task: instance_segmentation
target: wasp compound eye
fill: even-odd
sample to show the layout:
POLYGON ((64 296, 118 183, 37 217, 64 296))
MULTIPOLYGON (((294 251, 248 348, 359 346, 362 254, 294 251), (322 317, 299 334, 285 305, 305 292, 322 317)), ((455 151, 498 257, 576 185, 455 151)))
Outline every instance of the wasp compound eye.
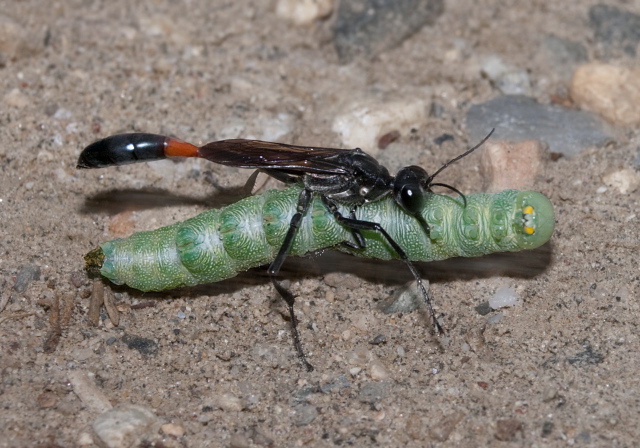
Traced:
POLYGON ((400 194, 398 200, 400 204, 404 209, 412 214, 417 214, 422 210, 424 201, 424 190, 419 186, 405 186, 401 189, 400 194))
POLYGON ((427 172, 419 166, 408 166, 400 170, 397 175, 394 184, 394 197, 397 203, 406 211, 413 215, 419 214, 424 204, 425 192, 424 186, 428 178, 427 172))

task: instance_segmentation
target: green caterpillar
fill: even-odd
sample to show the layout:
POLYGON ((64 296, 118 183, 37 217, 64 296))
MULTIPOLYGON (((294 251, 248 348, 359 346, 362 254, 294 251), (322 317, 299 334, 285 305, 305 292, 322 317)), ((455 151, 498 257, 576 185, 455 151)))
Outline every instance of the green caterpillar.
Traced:
MULTIPOLYGON (((248 197, 224 208, 209 210, 191 219, 155 230, 136 233, 127 238, 105 242, 85 256, 88 270, 98 272, 115 284, 124 284, 143 291, 156 291, 219 281, 230 278, 247 269, 272 263, 282 245, 300 196, 301 186, 292 186, 284 190, 271 190, 259 195, 248 197)), ((555 222, 552 203, 543 195, 532 191, 507 190, 494 194, 471 194, 466 196, 466 207, 461 199, 430 193, 420 214, 429 226, 428 235, 415 217, 408 214, 388 195, 382 199, 367 203, 357 208, 356 217, 360 220, 379 223, 406 252, 410 261, 436 261, 458 256, 471 257, 498 252, 510 252, 536 248, 548 241, 553 232, 555 222)), ((367 230, 361 232, 366 242, 366 248, 352 249, 340 243, 354 239, 350 229, 338 223, 319 198, 315 197, 296 234, 290 254, 301 256, 321 249, 334 248, 357 256, 387 260, 399 256, 378 232, 367 230)), ((349 215, 347 207, 339 206, 343 215, 349 215)))

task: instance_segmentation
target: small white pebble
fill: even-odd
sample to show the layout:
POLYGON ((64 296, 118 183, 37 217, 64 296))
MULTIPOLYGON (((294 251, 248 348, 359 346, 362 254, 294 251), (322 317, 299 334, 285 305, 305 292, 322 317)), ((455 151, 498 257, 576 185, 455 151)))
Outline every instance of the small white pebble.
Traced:
POLYGON ((280 17, 291 21, 297 25, 306 25, 323 18, 329 15, 333 8, 333 0, 278 0, 276 7, 276 14, 280 17))
POLYGON ((379 422, 380 421, 384 420, 386 416, 386 412, 383 410, 379 410, 381 411, 376 412, 373 417, 374 420, 379 422))
POLYGON ((369 368, 370 375, 373 380, 378 381, 384 381, 389 379, 390 375, 388 371, 384 365, 380 360, 375 360, 370 363, 369 368))
POLYGON ((377 326, 377 321, 372 316, 368 316, 363 314, 354 319, 353 323, 356 328, 362 331, 366 331, 371 328, 377 326))
POLYGON ((218 404, 221 409, 226 411, 237 412, 242 411, 242 404, 240 399, 234 395, 230 393, 224 393, 220 398, 218 404))
POLYGON ((112 408, 111 402, 109 400, 106 395, 85 372, 78 370, 75 370, 68 372, 67 377, 75 394, 76 394, 86 408, 93 412, 98 412, 103 413, 112 408))
POLYGON ((603 181, 606 185, 616 189, 622 194, 626 194, 634 192, 640 185, 640 173, 637 173, 634 169, 626 168, 608 174, 603 177, 603 181))
POLYGON ((325 300, 330 303, 334 302, 335 300, 335 293, 333 290, 329 289, 327 289, 325 293, 325 300))
POLYGON ((17 88, 15 88, 9 92, 5 95, 3 99, 4 103, 10 106, 21 109, 25 107, 31 103, 31 99, 17 88))
POLYGON ((162 432, 168 435, 176 437, 182 437, 185 433, 185 428, 180 425, 173 423, 168 423, 161 426, 161 428, 162 432))
POLYGON ((383 102, 372 100, 355 102, 345 107, 346 112, 334 119, 332 126, 332 130, 340 135, 342 142, 346 147, 353 148, 358 147, 375 157, 379 149, 376 143, 380 137, 392 131, 398 131, 406 136, 412 128, 420 126, 425 121, 426 107, 423 100, 415 98, 408 99, 389 102, 383 102))
MULTIPOLYGON (((120 403, 119 405, 99 415, 91 426, 97 439, 95 441, 97 445, 110 447, 129 446, 131 440, 142 440, 150 434, 157 433, 159 426, 157 418, 153 412, 148 408, 143 406, 124 403, 120 403)), ((134 442, 134 446, 139 444, 134 442)))
POLYGON ((495 293, 489 300, 489 304, 492 309, 498 309, 504 307, 510 307, 515 305, 517 301, 517 295, 514 289, 508 286, 504 286, 499 288, 495 293))
POLYGON ((347 358, 348 363, 352 365, 357 365, 361 366, 365 365, 367 361, 371 358, 371 352, 367 349, 363 347, 359 347, 348 353, 347 358))
POLYGON ((77 442, 78 446, 84 446, 93 445, 94 443, 93 439, 89 433, 85 432, 81 432, 78 437, 77 442))

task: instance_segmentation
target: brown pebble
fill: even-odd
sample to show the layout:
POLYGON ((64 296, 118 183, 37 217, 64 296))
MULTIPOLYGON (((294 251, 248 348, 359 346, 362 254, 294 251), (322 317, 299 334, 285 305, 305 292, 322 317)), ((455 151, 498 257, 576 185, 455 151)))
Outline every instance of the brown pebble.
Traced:
POLYGON ((185 433, 185 428, 180 425, 173 423, 168 423, 161 426, 161 428, 162 432, 170 436, 177 437, 175 438, 182 437, 185 433))
POLYGON ((33 34, 29 32, 26 25, 1 14, 0 19, 0 54, 9 59, 19 59, 37 54, 43 49, 41 42, 34 38, 33 34))
POLYGON ((447 441, 453 431, 457 425, 462 419, 464 417, 464 413, 460 412, 454 412, 454 413, 444 416, 431 426, 429 433, 430 437, 434 440, 441 442, 447 441))
POLYGON ((115 297, 113 293, 109 288, 105 288, 104 295, 104 305, 108 315, 110 319, 114 326, 118 326, 120 319, 120 314, 115 304, 115 297))
POLYGON ((21 109, 31 104, 31 99, 17 88, 15 88, 3 96, 3 102, 7 105, 16 108, 21 109))
POLYGON ((94 280, 93 285, 93 290, 91 296, 91 300, 89 304, 89 308, 87 314, 87 318, 90 324, 97 327, 100 322, 100 309, 104 302, 104 287, 103 283, 99 280, 94 280))
POLYGON ((517 433, 523 431, 523 423, 516 419, 506 419, 504 420, 498 420, 496 423, 496 430, 495 435, 496 439, 503 441, 510 441, 514 439, 517 433))
POLYGON ((130 210, 119 213, 112 218, 109 224, 109 232, 113 235, 117 237, 121 237, 126 236, 132 233, 134 227, 133 214, 130 210))
POLYGON ((55 394, 49 391, 46 391, 41 394, 37 397, 37 401, 40 408, 49 408, 54 406, 57 402, 57 398, 55 394))
POLYGON ((352 275, 335 272, 336 273, 330 273, 324 276, 324 283, 329 286, 334 287, 340 287, 350 289, 354 289, 361 285, 362 282, 354 275, 352 275))
POLYGON ((410 438, 414 440, 420 440, 423 436, 423 431, 425 427, 425 424, 419 414, 413 413, 408 416, 406 420, 405 427, 405 432, 410 438))
POLYGON ((392 143, 399 139, 401 136, 400 132, 398 130, 395 130, 388 132, 378 138, 378 147, 381 149, 385 149, 392 143))
POLYGON ((242 434, 233 434, 230 438, 229 442, 229 446, 232 448, 250 448, 251 446, 251 442, 249 438, 242 434))
POLYGON ((85 283, 86 277, 83 273, 79 271, 74 271, 76 272, 71 273, 69 277, 69 281, 75 288, 79 288, 85 283))

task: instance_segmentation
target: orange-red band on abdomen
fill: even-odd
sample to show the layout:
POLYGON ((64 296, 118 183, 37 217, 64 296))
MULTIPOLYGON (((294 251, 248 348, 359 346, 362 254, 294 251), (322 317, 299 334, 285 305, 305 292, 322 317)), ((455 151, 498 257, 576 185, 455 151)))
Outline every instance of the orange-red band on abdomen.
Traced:
POLYGON ((166 141, 164 150, 165 156, 170 157, 198 157, 198 147, 196 146, 178 139, 171 138, 167 138, 166 141))

